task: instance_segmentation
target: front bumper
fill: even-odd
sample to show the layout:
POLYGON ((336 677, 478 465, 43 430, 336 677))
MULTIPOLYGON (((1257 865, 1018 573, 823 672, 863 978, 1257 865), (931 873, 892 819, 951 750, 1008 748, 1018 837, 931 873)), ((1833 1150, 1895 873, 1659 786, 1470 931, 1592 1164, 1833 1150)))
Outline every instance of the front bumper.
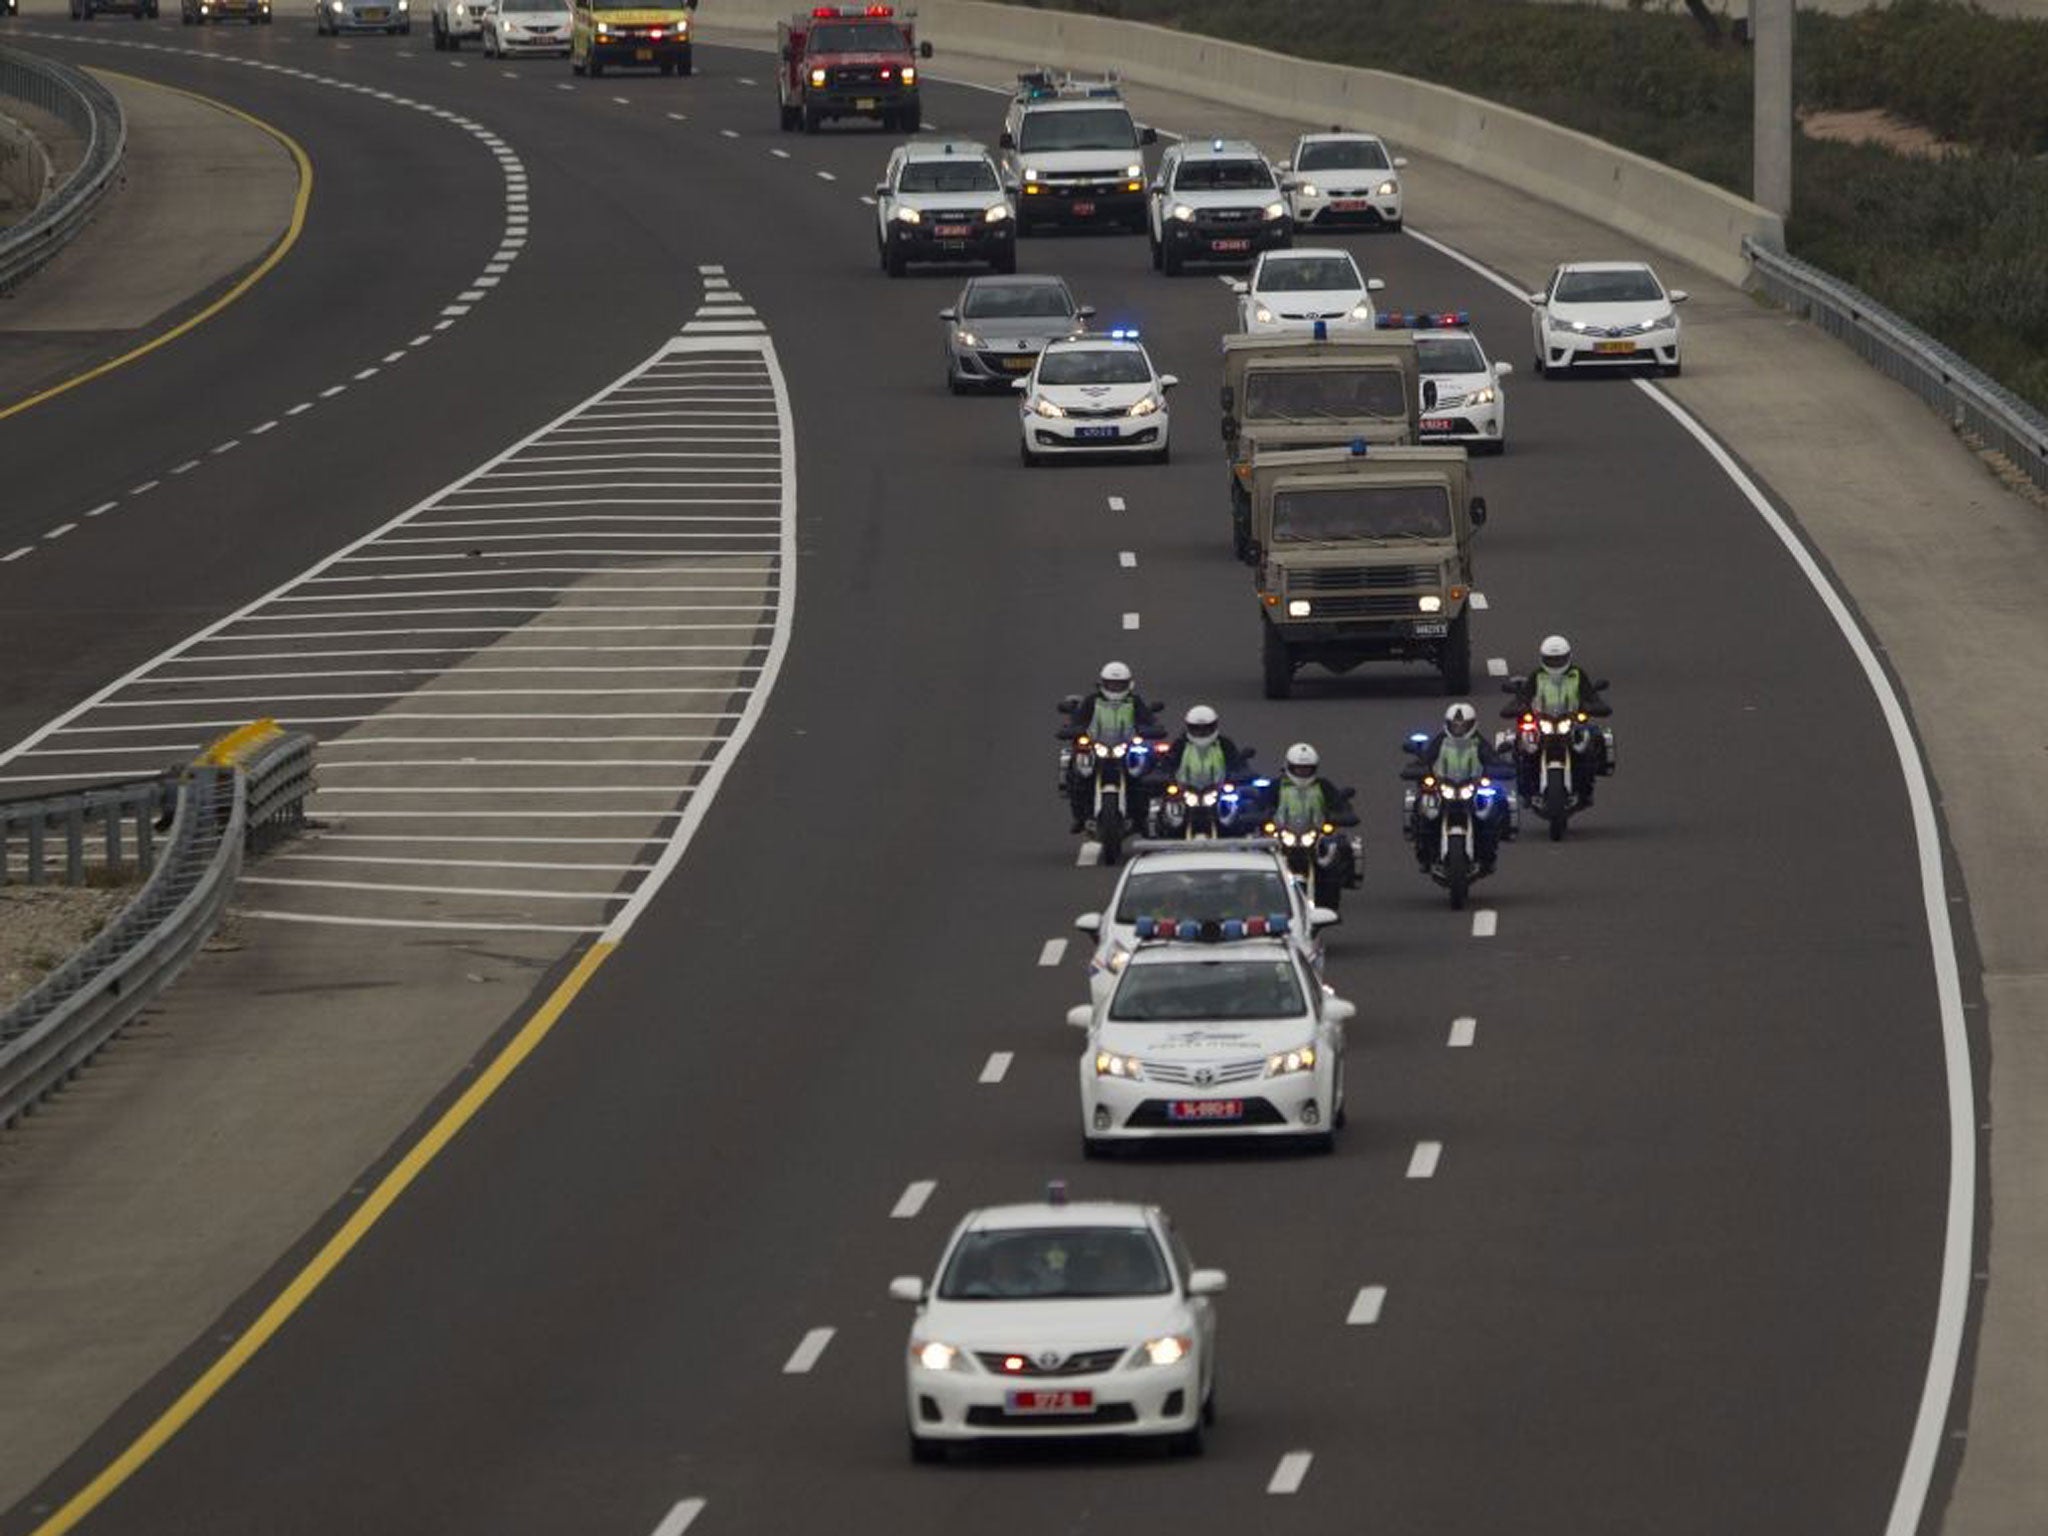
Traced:
POLYGON ((1679 334, 1676 328, 1666 328, 1628 337, 1596 336, 1547 328, 1543 337, 1545 365, 1552 369, 1641 367, 1647 365, 1676 366, 1679 355, 1679 334))
POLYGON ((500 31, 496 34, 498 50, 506 55, 529 54, 546 54, 567 55, 571 50, 570 37, 567 31, 545 35, 523 33, 515 35, 500 31))
POLYGON ((960 377, 985 383, 1009 386, 1017 379, 1027 377, 1036 363, 1040 349, 1035 346, 1023 351, 1013 349, 1008 351, 987 347, 977 349, 951 344, 950 349, 953 368, 960 377))
POLYGON ((1284 216, 1278 219, 1232 225, 1208 225, 1169 218, 1164 223, 1162 237, 1163 248, 1172 250, 1185 260, 1248 264, 1264 251, 1285 248, 1291 244, 1294 231, 1293 219, 1284 216))
POLYGON ((664 64, 676 64, 691 57, 691 42, 687 36, 679 38, 666 36, 658 41, 646 38, 592 38, 588 55, 606 67, 617 66, 657 67, 664 64))
POLYGON ((1106 418, 1044 418, 1032 412, 1021 413, 1024 443, 1036 453, 1154 453, 1168 443, 1168 413, 1163 410, 1148 416, 1106 418), (1081 436, 1083 429, 1113 429, 1113 434, 1081 436))
POLYGON ((1125 1367, 1089 1375, 1011 1378, 998 1376, 977 1365, 968 1370, 930 1371, 913 1361, 908 1372, 908 1408, 911 1433, 923 1439, 958 1442, 979 1439, 1038 1439, 1104 1435, 1145 1436, 1178 1433, 1193 1428, 1201 1412, 1200 1370, 1195 1353, 1172 1366, 1125 1367), (1011 1390, 1088 1391, 1093 1404, 1086 1413, 1012 1414, 1006 1410, 1011 1390))
POLYGON ((326 14, 327 25, 337 32, 360 31, 390 32, 411 24, 409 8, 400 8, 394 0, 393 4, 378 6, 346 5, 338 12, 329 7, 326 14))
POLYGON ((1296 194, 1291 200, 1296 221, 1304 228, 1327 229, 1367 229, 1400 227, 1403 218, 1402 198, 1399 193, 1383 196, 1375 192, 1351 195, 1322 194, 1312 200, 1296 194))
POLYGON ((893 219, 889 225, 889 246, 909 261, 936 263, 990 261, 1014 250, 1016 237, 1014 220, 1006 219, 992 224, 978 218, 969 224, 936 224, 928 218, 915 226, 893 219), (962 234, 940 234, 941 230, 965 229, 962 234))
POLYGON ((921 98, 917 88, 906 90, 899 86, 876 83, 841 86, 807 87, 803 97, 803 108, 823 118, 859 116, 880 118, 888 113, 915 113, 921 116, 921 98))
POLYGON ((1142 182, 1116 180, 1083 183, 1059 181, 1027 182, 1018 193, 1018 217, 1036 223, 1053 223, 1085 226, 1141 222, 1146 214, 1142 182))
POLYGON ((1480 406, 1463 406, 1426 412, 1423 416, 1420 438, 1423 442, 1444 442, 1468 444, 1497 444, 1505 441, 1505 403, 1497 396, 1492 403, 1480 406))
POLYGON ((262 21, 270 18, 272 10, 269 0, 199 0, 195 13, 207 20, 262 21))
POLYGON ((1097 1074, 1092 1054, 1084 1054, 1078 1068, 1084 1134, 1095 1140, 1155 1140, 1182 1141, 1232 1137, 1320 1135, 1330 1129, 1333 1084, 1331 1066, 1326 1062, 1315 1070, 1208 1087, 1107 1077, 1097 1074), (1175 1106, 1213 1104, 1219 1114, 1235 1105, 1236 1115, 1216 1119, 1178 1118, 1175 1106))
POLYGON ((459 40, 464 39, 481 38, 483 30, 481 18, 470 14, 458 16, 451 11, 443 23, 443 32, 445 36, 459 40))

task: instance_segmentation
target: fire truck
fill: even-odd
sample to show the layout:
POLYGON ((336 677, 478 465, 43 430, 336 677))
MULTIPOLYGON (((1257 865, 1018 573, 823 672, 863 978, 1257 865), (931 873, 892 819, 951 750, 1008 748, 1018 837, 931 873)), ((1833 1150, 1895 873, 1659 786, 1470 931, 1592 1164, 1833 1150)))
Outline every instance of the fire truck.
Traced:
POLYGON ((899 19, 893 6, 882 3, 861 6, 818 6, 778 23, 778 102, 781 129, 813 133, 828 119, 853 116, 874 118, 886 129, 914 133, 921 123, 917 60, 933 55, 930 43, 918 44, 909 13, 899 19))

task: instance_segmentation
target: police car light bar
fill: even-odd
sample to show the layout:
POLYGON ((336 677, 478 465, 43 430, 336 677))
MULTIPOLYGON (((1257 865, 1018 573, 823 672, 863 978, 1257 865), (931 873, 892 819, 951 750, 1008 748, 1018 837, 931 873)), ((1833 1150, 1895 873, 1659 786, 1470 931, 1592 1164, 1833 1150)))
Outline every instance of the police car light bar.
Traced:
POLYGON ((1284 913, 1242 918, 1200 920, 1188 918, 1139 917, 1134 925, 1135 935, 1139 940, 1170 939, 1192 942, 1222 942, 1256 937, 1281 936, 1289 931, 1289 919, 1284 913))
POLYGON ((814 6, 810 13, 813 19, 834 19, 846 17, 890 18, 895 14, 893 5, 870 4, 865 6, 814 6))
POLYGON ((1113 328, 1107 334, 1109 339, 1119 341, 1139 341, 1141 332, 1136 328, 1125 327, 1127 328, 1113 328))
POLYGON ((1469 325, 1469 310, 1434 312, 1414 312, 1388 311, 1379 315, 1376 324, 1380 329, 1428 329, 1461 328, 1469 325))

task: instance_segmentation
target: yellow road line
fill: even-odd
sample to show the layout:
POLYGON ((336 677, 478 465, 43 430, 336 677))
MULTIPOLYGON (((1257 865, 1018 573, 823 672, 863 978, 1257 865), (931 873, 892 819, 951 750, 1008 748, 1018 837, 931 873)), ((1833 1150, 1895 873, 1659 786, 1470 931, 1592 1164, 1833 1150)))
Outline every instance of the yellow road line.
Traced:
POLYGON ((299 179, 290 222, 280 240, 253 270, 212 303, 169 330, 123 354, 49 388, 0 409, 0 421, 9 418, 145 356, 206 322, 245 294, 289 253, 301 235, 312 191, 313 173, 309 156, 295 140, 274 125, 219 100, 194 92, 110 70, 95 71, 189 98, 253 125, 282 145, 293 158, 299 179))
POLYGON ((576 966, 472 1084, 400 1159, 306 1266, 298 1272, 252 1324, 204 1373, 97 1475, 30 1535, 61 1536, 94 1511, 192 1419, 306 1302, 437 1155, 445 1149, 522 1062, 538 1047, 617 944, 600 940, 585 953, 576 966))

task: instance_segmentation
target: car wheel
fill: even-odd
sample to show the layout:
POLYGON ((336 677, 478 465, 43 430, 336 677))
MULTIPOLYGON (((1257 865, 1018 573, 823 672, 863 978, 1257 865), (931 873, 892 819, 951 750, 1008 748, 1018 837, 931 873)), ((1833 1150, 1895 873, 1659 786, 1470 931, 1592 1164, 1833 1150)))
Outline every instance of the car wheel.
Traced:
POLYGON ((1402 220, 1397 218, 1388 222, 1385 226, 1389 233, 1398 234, 1402 232, 1404 226, 1402 220))
POLYGON ((594 79, 602 76, 604 67, 601 60, 594 51, 586 58, 586 67, 589 77, 594 79))
POLYGON ((1532 370, 1538 377, 1547 376, 1547 367, 1543 355, 1539 352, 1532 358, 1532 370))
POLYGON ((1200 1421, 1188 1430, 1165 1437, 1165 1448, 1168 1455, 1173 1457, 1194 1458, 1203 1456, 1205 1448, 1205 1435, 1200 1421))
POLYGON ((919 1436, 913 1431, 908 1436, 910 1461, 919 1465, 930 1465, 943 1463, 947 1458, 948 1448, 944 1442, 929 1439, 919 1436))
POLYGON ((1209 1392, 1204 1400, 1201 1412, 1202 1422, 1205 1428, 1213 1428, 1217 1421, 1218 1414, 1216 1388, 1214 1381, 1212 1380, 1209 1392))
POLYGON ((674 62, 665 60, 658 63, 658 74, 663 78, 673 77, 675 70, 674 62))
POLYGON ((1043 461, 1041 456, 1032 450, 1028 444, 1020 444, 1020 453, 1022 466, 1028 469, 1040 467, 1043 461))
POLYGON ((891 278, 901 278, 907 273, 907 260, 899 249, 891 248, 885 254, 884 266, 887 273, 891 278))
POLYGON ((1162 245, 1160 256, 1160 268, 1166 276, 1172 277, 1180 275, 1184 266, 1184 259, 1177 249, 1169 245, 1162 245))
POLYGON ((1017 272, 1017 257, 1015 248, 1013 243, 1001 252, 992 263, 993 271, 1000 275, 1011 275, 1017 272))
POLYGON ((693 72, 693 57, 690 50, 684 50, 678 59, 676 66, 676 74, 681 77, 690 77, 693 72))
POLYGON ((1151 265, 1155 271, 1161 270, 1163 265, 1163 256, 1161 244, 1158 239, 1152 237, 1148 228, 1147 234, 1150 253, 1151 265))
POLYGON ((949 370, 947 380, 949 392, 955 396, 963 396, 969 393, 969 387, 967 383, 949 370))
POLYGON ((1171 447, 1169 442, 1161 446, 1151 458, 1153 464, 1164 465, 1169 464, 1171 460, 1171 447))
POLYGON ((1082 1151, 1084 1159, 1097 1161, 1107 1159, 1113 1155, 1113 1146, 1107 1139, 1084 1135, 1082 1141, 1082 1151))
POLYGON ((1293 668, 1285 643, 1269 623, 1264 627, 1262 657, 1264 695, 1269 699, 1284 700, 1290 697, 1293 668))
POLYGON ((798 125, 798 115, 796 110, 787 105, 779 105, 778 110, 779 127, 782 132, 794 131, 798 125))
POLYGON ((800 130, 806 134, 815 134, 819 132, 822 122, 822 117, 813 107, 806 105, 800 109, 800 130))
POLYGON ((1674 360, 1674 362, 1660 370, 1665 377, 1672 378, 1681 376, 1682 370, 1682 361, 1674 360))

